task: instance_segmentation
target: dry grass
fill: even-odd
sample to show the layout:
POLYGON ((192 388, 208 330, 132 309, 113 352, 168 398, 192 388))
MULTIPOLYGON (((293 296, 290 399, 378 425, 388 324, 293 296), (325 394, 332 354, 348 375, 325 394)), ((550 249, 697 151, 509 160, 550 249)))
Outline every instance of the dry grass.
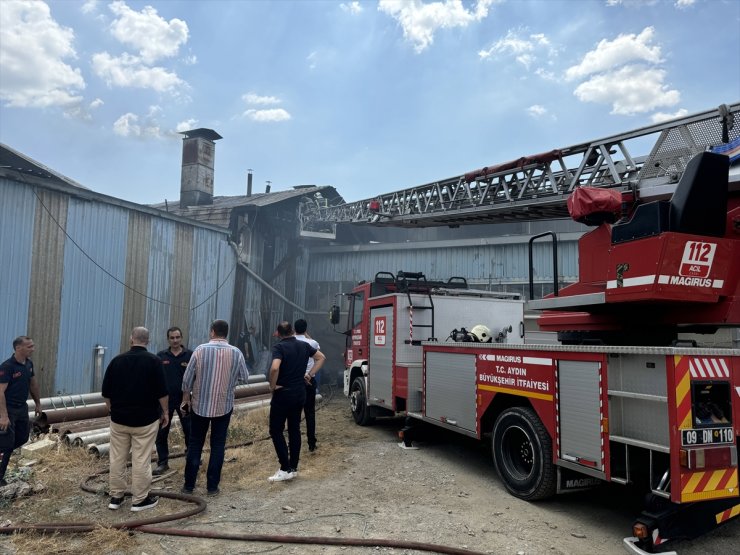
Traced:
POLYGON ((62 555, 84 553, 88 554, 97 553, 126 553, 138 543, 135 536, 129 532, 100 527, 91 532, 77 535, 63 534, 58 533, 46 534, 39 532, 31 532, 13 535, 11 539, 12 544, 19 554, 24 553, 35 554, 62 555))
MULTIPOLYGON (((44 483, 46 492, 8 502, 0 511, 12 524, 31 523, 93 522, 100 526, 95 532, 80 534, 45 534, 33 532, 0 537, 0 553, 68 554, 73 553, 139 553, 143 550, 150 554, 164 552, 158 539, 104 527, 133 518, 126 505, 122 511, 109 511, 106 505, 108 458, 97 459, 81 448, 61 445, 40 457, 27 480, 31 484, 44 483), (98 496, 82 491, 79 486, 88 477, 102 472, 101 476, 90 482, 100 490, 98 496)), ((267 492, 272 485, 265 479, 277 469, 277 459, 268 434, 269 406, 248 411, 235 413, 229 427, 226 456, 222 477, 223 495, 240 490, 267 492)), ((354 430, 347 431, 346 410, 323 410, 320 404, 317 413, 319 451, 310 454, 304 449, 300 472, 307 478, 321 479, 329 476, 344 464, 347 435, 353 435, 354 430), (343 441, 334 441, 338 430, 342 430, 343 441)), ((153 483, 153 488, 179 492, 181 485, 184 466, 182 429, 175 424, 170 433, 171 473, 153 483)), ((161 498, 158 507, 147 513, 146 518, 166 515, 182 509, 182 502, 161 498)), ((198 480, 196 493, 204 494, 208 450, 203 454, 204 462, 198 480)), ((11 461, 11 470, 18 461, 15 455, 11 461)))

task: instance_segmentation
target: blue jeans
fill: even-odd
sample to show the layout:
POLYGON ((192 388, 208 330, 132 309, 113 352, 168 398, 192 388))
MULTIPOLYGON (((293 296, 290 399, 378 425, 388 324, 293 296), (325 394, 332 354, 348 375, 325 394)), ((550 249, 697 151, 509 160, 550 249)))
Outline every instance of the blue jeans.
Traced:
POLYGON ((278 389, 274 391, 270 406, 269 423, 269 431, 280 465, 281 470, 287 471, 292 470, 297 470, 300 456, 301 442, 300 420, 305 401, 306 388, 302 383, 297 389, 278 389), (284 431, 287 420, 289 444, 285 442, 284 431))
POLYGON ((210 425, 210 455, 206 474, 208 491, 214 491, 218 489, 221 477, 221 472, 224 459, 226 436, 232 412, 216 417, 202 417, 191 411, 190 420, 190 438, 187 451, 184 478, 184 487, 188 489, 194 489, 200 464, 202 452, 208 430, 210 425))

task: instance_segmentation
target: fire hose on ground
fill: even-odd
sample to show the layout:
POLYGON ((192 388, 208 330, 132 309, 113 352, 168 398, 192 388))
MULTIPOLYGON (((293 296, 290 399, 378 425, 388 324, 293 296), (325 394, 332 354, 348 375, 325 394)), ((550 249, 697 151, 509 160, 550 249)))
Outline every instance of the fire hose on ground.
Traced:
MULTIPOLYGON (((106 525, 106 527, 119 530, 134 530, 150 534, 207 539, 252 542, 279 543, 352 547, 386 547, 455 555, 484 555, 483 553, 461 548, 421 542, 380 538, 343 538, 316 536, 299 536, 268 534, 255 534, 216 532, 209 530, 178 529, 154 526, 190 517, 206 511, 207 503, 203 498, 193 495, 157 490, 152 490, 152 494, 165 498, 182 501, 194 505, 190 508, 170 514, 146 519, 137 519, 106 525)), ((0 527, 0 534, 9 534, 28 532, 55 533, 88 533, 100 528, 100 524, 85 521, 68 523, 39 523, 0 527)), ((80 485, 82 490, 98 495, 101 491, 88 483, 108 473, 106 471, 88 476, 80 485)), ((250 441, 243 444, 228 446, 227 448, 241 447, 251 445, 255 441, 250 441)), ((265 401, 259 400, 260 407, 265 401)), ((248 406, 253 403, 243 403, 248 406)), ((175 458, 181 455, 170 456, 175 458)))

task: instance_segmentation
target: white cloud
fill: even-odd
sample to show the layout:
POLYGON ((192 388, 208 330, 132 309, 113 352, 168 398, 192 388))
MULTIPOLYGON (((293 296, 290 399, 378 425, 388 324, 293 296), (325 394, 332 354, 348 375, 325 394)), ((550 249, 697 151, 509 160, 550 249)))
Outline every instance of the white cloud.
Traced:
POLYGON ((673 106, 680 101, 680 93, 665 83, 667 72, 659 66, 663 61, 660 45, 652 44, 654 29, 647 26, 640 34, 623 34, 612 40, 602 39, 595 49, 585 54, 580 63, 567 69, 565 74, 566 80, 586 79, 575 88, 574 93, 581 101, 612 104, 612 114, 628 115, 650 111, 662 107, 673 106))
POLYGON ((97 9, 98 0, 85 0, 81 8, 81 12, 85 14, 91 13, 96 11, 97 9))
POLYGON ((404 37, 413 44, 416 52, 420 53, 432 44, 435 32, 441 28, 465 27, 472 22, 480 21, 488 16, 488 8, 497 0, 478 0, 472 10, 465 9, 461 0, 447 0, 424 3, 419 0, 380 0, 378 10, 387 14, 398 21, 403 29, 404 37))
POLYGON ((527 70, 541 58, 543 54, 547 57, 551 58, 557 55, 557 50, 553 48, 548 38, 543 34, 531 34, 524 36, 526 33, 524 29, 512 29, 507 32, 506 36, 495 42, 490 48, 478 51, 478 55, 480 59, 484 60, 492 58, 502 58, 508 56, 512 56, 516 61, 524 66, 527 70))
POLYGON ((652 115, 651 119, 653 123, 659 123, 688 115, 688 110, 682 108, 674 113, 670 114, 671 113, 658 112, 652 115))
POLYGON ((643 61, 656 64, 661 62, 661 47, 649 45, 655 33, 653 27, 647 27, 638 35, 633 34, 621 35, 612 41, 604 40, 600 41, 596 48, 586 54, 580 64, 571 67, 566 70, 566 79, 571 80, 585 77, 591 74, 607 70, 616 66, 636 61, 643 61))
POLYGON ((316 51, 312 51, 306 58, 309 64, 309 68, 313 70, 317 67, 318 54, 316 51))
POLYGON ((140 58, 125 53, 118 57, 114 57, 105 52, 92 55, 92 65, 94 72, 110 86, 121 87, 147 88, 162 92, 174 92, 177 88, 188 86, 176 74, 161 67, 150 67, 143 64, 140 58))
POLYGON ((628 65, 614 71, 594 76, 586 82, 582 83, 575 89, 574 93, 581 101, 612 104, 612 114, 628 115, 646 112, 660 107, 676 105, 680 100, 680 93, 675 90, 670 90, 664 83, 666 72, 661 69, 639 65, 628 65))
POLYGON ((547 113, 547 109, 540 105, 536 104, 527 108, 527 113, 531 116, 537 118, 543 116, 547 113))
POLYGON ((271 109, 262 110, 250 109, 245 111, 243 115, 251 120, 259 122, 276 122, 290 120, 291 116, 287 111, 281 108, 271 109))
POLYGON ((96 98, 85 107, 81 101, 79 103, 65 107, 63 113, 64 117, 88 122, 93 119, 92 112, 96 110, 104 104, 103 100, 96 98))
POLYGON ((145 6, 141 12, 134 11, 122 1, 115 1, 108 7, 117 17, 111 25, 111 31, 114 37, 123 44, 132 47, 138 51, 141 58, 145 64, 151 64, 159 59, 175 56, 181 45, 187 42, 189 31, 187 24, 179 19, 171 19, 169 22, 162 18, 152 6, 145 6))
POLYGON ((2 0, 0 7, 0 65, 2 72, 0 83, 0 98, 10 107, 32 107, 71 106, 82 102, 78 92, 86 87, 80 69, 69 65, 63 60, 77 57, 73 47, 74 33, 71 29, 60 26, 52 17, 48 5, 42 2, 24 2, 13 0, 2 0))
POLYGON ((247 104, 258 105, 272 105, 281 103, 281 100, 279 98, 272 96, 260 96, 252 92, 243 95, 242 98, 247 104))
POLYGON ((353 14, 358 14, 362 12, 363 8, 359 1, 353 1, 348 3, 341 3, 340 8, 344 11, 353 14))
POLYGON ((130 112, 121 116, 113 123, 113 132, 119 136, 143 139, 152 138, 162 138, 163 134, 161 129, 158 123, 153 116, 160 111, 159 107, 153 106, 149 108, 149 113, 140 124, 140 118, 135 114, 130 112))
POLYGON ((194 119, 195 118, 191 118, 180 122, 176 125, 176 129, 177 133, 191 130, 196 128, 198 124, 198 120, 194 119))
POLYGON ((690 7, 694 5, 695 4, 695 0, 676 0, 675 5, 677 8, 681 9, 690 7))

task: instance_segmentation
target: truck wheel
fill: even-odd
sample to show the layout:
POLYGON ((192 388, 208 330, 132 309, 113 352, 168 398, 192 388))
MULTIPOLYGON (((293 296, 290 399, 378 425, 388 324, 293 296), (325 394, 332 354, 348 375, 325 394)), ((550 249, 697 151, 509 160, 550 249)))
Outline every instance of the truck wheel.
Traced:
POLYGON ((361 426, 371 425, 375 418, 371 414, 371 410, 367 403, 367 398, 365 386, 365 381, 363 375, 355 378, 351 385, 349 397, 352 414, 356 423, 361 426))
POLYGON ((552 441, 546 429, 532 408, 512 407, 504 411, 495 422, 492 437, 492 453, 495 467, 507 490, 516 497, 526 500, 544 499, 555 494, 556 488, 556 473, 552 458, 552 441))

